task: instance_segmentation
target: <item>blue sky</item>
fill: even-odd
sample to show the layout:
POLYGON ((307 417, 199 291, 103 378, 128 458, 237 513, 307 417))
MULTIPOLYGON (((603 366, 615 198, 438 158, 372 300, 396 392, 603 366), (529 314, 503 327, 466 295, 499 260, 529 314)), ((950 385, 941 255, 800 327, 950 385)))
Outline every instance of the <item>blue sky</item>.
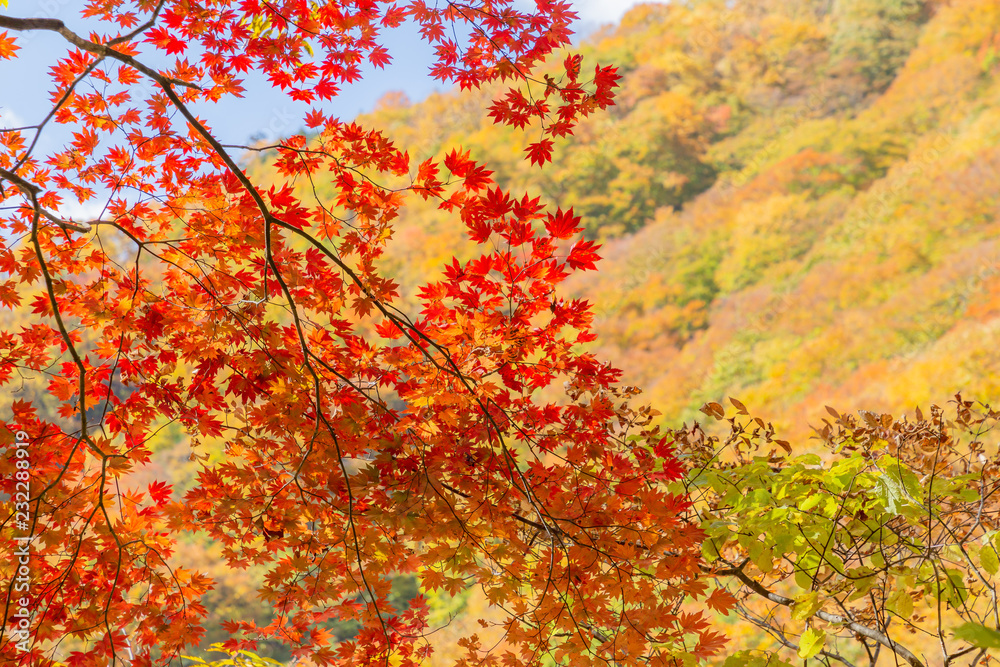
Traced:
MULTIPOLYGON (((361 82, 345 89, 338 98, 324 107, 345 119, 373 108, 376 101, 387 91, 402 90, 415 102, 440 86, 426 74, 432 53, 419 39, 411 25, 386 33, 386 41, 395 60, 386 70, 370 70, 361 82)), ((24 48, 16 61, 0 61, 0 79, 3 83, 0 95, 0 125, 7 127, 36 122, 38 114, 47 111, 47 71, 65 51, 61 38, 53 34, 33 34, 27 39, 18 39, 24 48)), ((212 115, 225 121, 224 133, 233 141, 243 141, 255 134, 275 135, 285 131, 295 131, 306 107, 285 102, 281 95, 276 93, 267 100, 255 99, 253 104, 232 103, 218 106, 212 115)), ((577 35, 586 35, 604 23, 616 22, 632 6, 641 0, 577 0, 572 3, 580 17, 577 27, 577 35)), ((83 26, 76 17, 83 0, 10 0, 5 14, 22 17, 31 16, 58 17, 73 26, 83 26)))
MULTIPOLYGON (((408 24, 384 34, 384 41, 394 60, 385 70, 368 69, 360 82, 344 88, 335 100, 321 104, 322 111, 347 119, 372 109, 379 98, 388 91, 404 91, 412 101, 418 101, 433 91, 441 89, 441 84, 428 76, 427 70, 432 61, 432 50, 420 40, 415 28, 408 24)), ((50 108, 48 71, 66 52, 66 43, 60 36, 49 32, 37 32, 17 37, 22 49, 15 60, 0 61, 0 127, 18 127, 38 123, 50 108)), ((309 105, 293 103, 278 91, 270 90, 262 78, 257 86, 251 78, 247 82, 248 96, 243 99, 228 99, 218 104, 200 106, 196 111, 225 143, 244 144, 252 138, 270 140, 294 133, 303 126, 302 118, 309 109, 309 105)), ((50 17, 63 19, 70 27, 86 34, 88 24, 77 17, 84 0, 9 0, 8 8, 0 10, 3 14, 19 17, 50 17)), ((643 0, 576 0, 571 2, 580 17, 576 27, 577 37, 585 36, 604 24, 617 22, 626 11, 643 0)), ((50 153, 66 140, 66 133, 55 130, 43 138, 38 147, 40 154, 50 153)), ((529 0, 518 0, 526 7, 534 4, 529 0)))

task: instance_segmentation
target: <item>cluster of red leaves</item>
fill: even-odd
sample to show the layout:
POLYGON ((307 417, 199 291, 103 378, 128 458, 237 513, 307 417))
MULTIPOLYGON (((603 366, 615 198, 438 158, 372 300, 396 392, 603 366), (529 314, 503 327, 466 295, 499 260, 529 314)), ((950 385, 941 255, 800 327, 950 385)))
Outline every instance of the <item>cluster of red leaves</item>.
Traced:
MULTIPOLYGON (((427 607, 420 597, 402 614, 386 602, 392 575, 419 572, 424 590, 481 585, 490 601, 507 612, 504 648, 487 655, 475 636, 464 640, 468 664, 533 664, 546 653, 571 664, 670 664, 680 653, 704 654, 718 647, 702 618, 677 608, 683 598, 706 592, 698 576, 700 531, 684 518, 688 502, 664 488, 682 472, 647 409, 631 407, 634 389, 618 387, 619 373, 577 347, 593 338, 588 304, 559 298, 555 289, 573 270, 594 269, 597 246, 574 238, 581 226, 571 212, 548 213, 537 200, 503 191, 486 168, 458 150, 411 170, 410 158, 380 132, 335 120, 316 108, 306 119, 317 135, 285 140, 273 164, 285 184, 259 189, 191 110, 191 104, 243 93, 240 74, 256 69, 295 99, 325 100, 358 75, 360 61, 385 62, 378 30, 412 17, 439 49, 435 75, 467 87, 506 79, 530 89, 532 69, 567 40, 570 14, 565 3, 539 0, 537 13, 516 12, 509 0, 473 0, 432 9, 423 3, 182 0, 90 1, 84 13, 101 27, 85 39, 57 23, 0 18, 0 26, 13 31, 58 30, 71 49, 52 72, 53 121, 74 131, 70 144, 40 160, 30 131, 0 131, 0 173, 3 213, 0 293, 7 308, 30 303, 32 323, 0 330, 0 381, 10 385, 26 371, 52 371, 47 397, 16 403, 8 426, 26 429, 32 438, 33 640, 28 654, 0 640, 4 664, 108 664, 128 647, 137 666, 169 658, 201 637, 199 598, 211 581, 168 563, 175 535, 200 530, 219 541, 231 566, 270 565, 262 598, 280 611, 268 627, 232 620, 233 650, 276 636, 320 664, 417 664, 426 655, 427 607), (483 254, 445 268, 442 279, 421 289, 423 311, 413 319, 396 308, 397 286, 376 269, 406 195, 432 199, 464 221, 483 254), (180 423, 194 447, 224 444, 226 457, 201 469, 196 488, 176 503, 162 482, 140 489, 129 484, 165 424, 180 423), (79 224, 56 214, 67 197, 104 204, 100 220, 79 224), (323 624, 332 618, 360 621, 359 637, 333 646, 323 624), (142 64, 144 48, 173 55, 172 66, 157 70, 142 64), (453 25, 470 28, 468 41, 450 41, 453 25), (66 637, 75 637, 72 655, 59 655, 66 637), (332 197, 315 196, 315 183, 328 184, 332 197), (346 462, 370 458, 359 470, 346 462)), ((536 102, 512 89, 490 109, 497 121, 522 126, 537 120, 553 138, 566 134, 580 117, 610 104, 616 73, 600 66, 591 82, 580 82, 580 58, 570 57, 565 85, 548 78, 536 102)), ((0 489, 13 490, 14 457, 0 460, 0 489)), ((532 162, 548 160, 551 138, 528 148, 532 162)), ((8 555, 16 547, 8 519, 0 546, 8 555)))

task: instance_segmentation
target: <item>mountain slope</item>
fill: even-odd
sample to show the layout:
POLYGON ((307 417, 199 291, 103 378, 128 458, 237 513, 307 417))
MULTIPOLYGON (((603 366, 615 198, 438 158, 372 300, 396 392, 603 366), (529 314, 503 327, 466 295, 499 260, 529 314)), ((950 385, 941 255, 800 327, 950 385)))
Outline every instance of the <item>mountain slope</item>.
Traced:
MULTIPOLYGON (((529 192, 582 215, 588 234, 606 242, 598 272, 575 278, 570 289, 595 303, 600 353, 622 367, 629 382, 641 385, 669 423, 691 420, 702 402, 736 394, 798 436, 821 417, 823 404, 897 411, 950 396, 959 389, 988 399, 995 391, 998 267, 996 182, 999 90, 996 73, 1000 3, 984 0, 941 3, 877 0, 795 2, 772 0, 762 3, 697 2, 639 7, 582 47, 588 62, 617 63, 624 75, 617 108, 590 121, 557 151, 554 168, 539 176, 513 147, 512 130, 492 129, 485 116, 490 90, 474 96, 437 95, 415 106, 390 100, 367 121, 387 126, 398 141, 420 159, 444 145, 460 144, 495 170, 502 186, 529 192)), ((469 247, 464 227, 415 201, 400 221, 389 253, 404 294, 469 247)))

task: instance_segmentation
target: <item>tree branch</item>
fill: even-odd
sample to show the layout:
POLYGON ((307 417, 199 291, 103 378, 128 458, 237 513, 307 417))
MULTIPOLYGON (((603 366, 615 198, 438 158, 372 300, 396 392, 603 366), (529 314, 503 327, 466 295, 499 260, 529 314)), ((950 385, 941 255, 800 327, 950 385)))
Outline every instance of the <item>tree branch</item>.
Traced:
MULTIPOLYGON (((97 220, 86 222, 78 222, 66 220, 37 205, 31 207, 44 217, 62 228, 88 234, 96 224, 108 224, 107 221, 97 220)), ((6 180, 14 184, 23 194, 34 202, 36 196, 42 192, 40 188, 8 170, 0 168, 0 181, 6 180)))
POLYGON ((0 28, 22 31, 45 30, 56 32, 62 36, 68 41, 82 50, 101 56, 112 58, 126 64, 149 77, 159 80, 164 80, 176 85, 201 90, 198 85, 182 80, 164 76, 128 55, 119 52, 106 45, 93 42, 83 38, 71 30, 59 19, 39 18, 19 18, 0 15, 0 28))
MULTIPOLYGON (((819 610, 815 615, 822 620, 841 625, 890 649, 906 662, 911 667, 926 667, 922 661, 908 649, 893 640, 882 632, 856 622, 846 617, 819 610)), ((778 604, 789 607, 794 604, 794 600, 771 591, 750 577, 740 567, 716 572, 717 576, 734 576, 745 586, 758 595, 778 604)))

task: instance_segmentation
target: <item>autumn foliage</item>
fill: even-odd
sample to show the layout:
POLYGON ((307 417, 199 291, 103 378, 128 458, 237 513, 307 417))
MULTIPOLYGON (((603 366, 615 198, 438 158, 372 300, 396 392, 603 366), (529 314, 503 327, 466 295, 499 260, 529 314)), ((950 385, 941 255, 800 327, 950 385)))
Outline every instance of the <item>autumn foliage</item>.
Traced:
POLYGON ((825 665, 996 665, 1000 642, 997 624, 1000 583, 1000 507, 998 503, 1000 459, 995 437, 1000 412, 957 395, 944 408, 932 405, 929 416, 916 409, 913 415, 900 417, 861 410, 855 416, 827 407, 827 417, 814 427, 819 446, 810 451, 776 438, 773 425, 753 416, 739 400, 731 399, 732 407, 713 402, 706 405, 705 414, 729 428, 724 437, 707 436, 699 426, 673 431, 671 438, 693 467, 685 482, 707 535, 703 547, 708 569, 722 588, 709 599, 728 595, 736 601, 735 612, 744 622, 744 633, 722 667, 788 667, 803 659, 825 665))
MULTIPOLYGON (((592 339, 590 306, 557 291, 569 274, 595 268, 597 245, 580 237, 581 223, 571 210, 547 210, 536 197, 499 188, 489 168, 458 147, 413 159, 380 130, 331 118, 322 105, 357 76, 363 60, 382 65, 390 57, 379 32, 411 19, 438 51, 432 75, 468 89, 495 83, 503 91, 488 110, 495 123, 529 130, 524 159, 541 166, 580 119, 611 105, 616 69, 563 55, 560 76, 532 74, 568 40, 568 5, 542 0, 527 14, 507 0, 432 3, 167 0, 92 0, 83 11, 88 33, 73 32, 61 20, 0 16, 0 57, 17 59, 18 39, 37 30, 58 33, 66 53, 49 75, 51 113, 31 127, 0 129, 0 268, 3 305, 24 318, 0 330, 0 379, 13 393, 26 376, 47 375, 46 391, 13 402, 9 430, 25 429, 31 437, 32 642, 23 654, 6 632, 0 639, 4 665, 163 664, 199 640, 210 578, 169 561, 179 534, 200 530, 218 543, 229 567, 267 566, 261 599, 279 612, 268 626, 233 618, 226 649, 252 648, 262 638, 275 637, 318 664, 418 664, 427 653, 427 607, 420 595, 401 613, 388 603, 392 576, 417 572, 423 592, 479 586, 503 616, 501 646, 466 636, 461 664, 671 664, 719 651, 721 637, 680 601, 706 593, 699 575, 702 531, 683 517, 689 501, 664 487, 683 472, 650 409, 632 405, 636 390, 618 385, 620 373, 579 347, 592 339), (244 77, 256 72, 291 98, 313 103, 306 133, 269 147, 268 158, 288 184, 262 188, 240 167, 240 147, 224 146, 198 112, 219 99, 246 94, 244 77), (396 282, 378 270, 401 208, 414 199, 429 201, 465 226, 479 250, 470 261, 453 261, 414 295, 420 310, 403 312, 396 282), (224 457, 205 461, 196 486, 179 499, 165 482, 135 483, 164 430, 181 426, 197 457, 203 446, 223 444, 224 457), (69 220, 59 211, 70 201, 102 205, 94 221, 69 220), (354 639, 332 645, 327 622, 350 619, 361 625, 354 639), (69 141, 48 155, 39 153, 37 138, 61 126, 69 141), (301 197, 320 183, 332 195, 301 197)), ((5 609, 12 610, 17 527, 5 508, 0 561, 5 609)), ((14 493, 15 456, 0 460, 0 489, 14 493)))

